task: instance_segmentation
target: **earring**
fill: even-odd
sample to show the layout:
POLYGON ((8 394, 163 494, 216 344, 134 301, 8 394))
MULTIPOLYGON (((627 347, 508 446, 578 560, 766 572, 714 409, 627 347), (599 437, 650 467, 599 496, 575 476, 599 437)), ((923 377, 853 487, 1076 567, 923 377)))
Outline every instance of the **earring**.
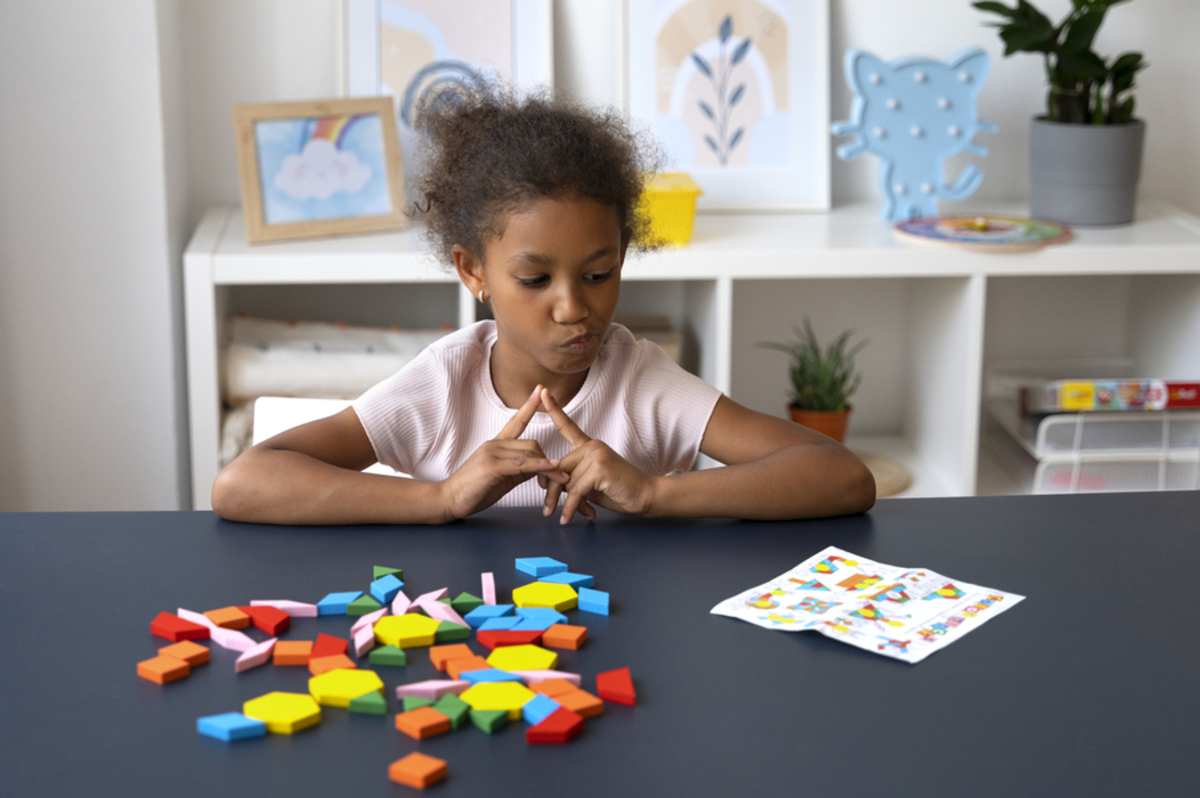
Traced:
POLYGON ((479 293, 479 300, 482 304, 486 302, 484 289, 481 288, 480 292, 479 293))

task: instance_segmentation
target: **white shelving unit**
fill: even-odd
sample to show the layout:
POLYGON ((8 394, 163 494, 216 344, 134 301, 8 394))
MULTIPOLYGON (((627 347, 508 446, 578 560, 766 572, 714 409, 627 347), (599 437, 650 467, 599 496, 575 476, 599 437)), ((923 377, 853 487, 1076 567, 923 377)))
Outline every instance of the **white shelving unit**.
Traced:
MULTIPOLYGON (((783 355, 756 347, 758 341, 785 339, 806 314, 823 337, 851 327, 873 342, 857 358, 864 377, 851 422, 850 446, 897 458, 914 474, 908 496, 952 496, 1013 492, 1014 486, 980 449, 982 375, 985 361, 1040 357, 1129 357, 1154 376, 1178 379, 1200 376, 1200 219, 1163 203, 1143 201, 1135 224, 1111 229, 1078 230, 1070 244, 1021 253, 991 254, 895 242, 873 205, 848 206, 823 214, 699 215, 691 245, 626 260, 620 314, 666 314, 685 335, 684 364, 737 401, 764 412, 784 414, 787 376, 783 355)), ((219 361, 224 324, 237 310, 272 316, 416 327, 473 323, 480 307, 452 275, 425 255, 417 232, 249 246, 238 209, 214 209, 205 216, 187 248, 184 261, 193 496, 195 508, 205 509, 217 470, 220 415, 219 361)), ((1024 212, 1016 205, 979 210, 1024 212)))

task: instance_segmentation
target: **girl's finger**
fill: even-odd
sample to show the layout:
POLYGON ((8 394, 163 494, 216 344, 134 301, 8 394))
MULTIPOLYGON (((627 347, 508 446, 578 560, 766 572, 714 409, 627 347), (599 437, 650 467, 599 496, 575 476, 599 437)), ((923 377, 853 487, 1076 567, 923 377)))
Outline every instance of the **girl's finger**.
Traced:
POLYGON ((539 384, 530 396, 512 418, 508 421, 497 435, 495 440, 513 440, 520 436, 534 416, 542 402, 541 395, 545 389, 539 384))
POLYGON ((565 525, 571 520, 585 498, 590 493, 594 486, 590 474, 577 471, 572 475, 571 481, 566 488, 567 496, 560 519, 560 523, 565 525))
POLYGON ((547 489, 543 510, 543 515, 548 516, 552 514, 557 506, 565 483, 551 482, 547 489))
POLYGON ((541 403, 546 409, 559 432, 575 449, 591 440, 570 418, 561 408, 547 389, 543 388, 541 392, 541 403))

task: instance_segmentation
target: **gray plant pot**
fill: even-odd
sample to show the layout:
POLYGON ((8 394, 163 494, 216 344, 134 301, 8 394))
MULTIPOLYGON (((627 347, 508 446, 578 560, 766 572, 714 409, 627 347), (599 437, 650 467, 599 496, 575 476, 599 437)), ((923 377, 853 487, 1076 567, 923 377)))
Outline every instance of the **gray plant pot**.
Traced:
POLYGON ((1132 222, 1142 157, 1145 123, 1139 120, 1119 125, 1065 124, 1036 118, 1032 121, 1030 142, 1031 216, 1074 225, 1112 225, 1132 222))

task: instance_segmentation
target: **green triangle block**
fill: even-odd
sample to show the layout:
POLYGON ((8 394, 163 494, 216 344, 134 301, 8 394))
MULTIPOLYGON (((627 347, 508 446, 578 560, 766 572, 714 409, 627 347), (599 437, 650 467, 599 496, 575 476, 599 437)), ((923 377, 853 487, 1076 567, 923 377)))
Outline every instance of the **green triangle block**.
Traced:
POLYGON ((352 602, 347 607, 346 614, 352 616, 360 616, 365 615, 380 609, 383 606, 373 598, 365 594, 352 602))
POLYGON ((449 642, 463 640, 469 640, 471 635, 471 628, 447 621, 442 621, 435 632, 435 642, 439 644, 449 642))
POLYGON ((471 707, 456 695, 447 694, 432 705, 434 709, 450 718, 452 729, 458 729, 465 721, 471 712, 471 707))
POLYGON ((403 711, 408 712, 426 706, 432 706, 435 702, 434 700, 415 696, 407 695, 402 698, 403 711))
POLYGON ((478 710, 472 709, 470 712, 470 717, 473 724, 486 733, 491 734, 508 723, 508 714, 506 710, 478 710))
POLYGON ((373 566, 373 576, 372 581, 378 580, 384 576, 391 574, 395 575, 399 580, 403 581, 403 569, 399 569, 375 565, 377 566, 373 566))
POLYGON ((452 601, 448 598, 443 598, 436 600, 440 603, 442 603, 448 606, 452 606, 452 601))
POLYGON ((407 665, 407 657, 405 652, 393 645, 388 645, 381 648, 377 648, 371 651, 369 655, 369 660, 372 665, 398 666, 402 667, 407 665))
POLYGON ((478 607, 483 605, 482 599, 464 591, 451 601, 451 606, 460 616, 464 616, 478 607))
POLYGON ((376 690, 371 691, 350 701, 349 706, 349 711, 359 713, 379 715, 386 715, 388 711, 387 701, 382 694, 376 690))

